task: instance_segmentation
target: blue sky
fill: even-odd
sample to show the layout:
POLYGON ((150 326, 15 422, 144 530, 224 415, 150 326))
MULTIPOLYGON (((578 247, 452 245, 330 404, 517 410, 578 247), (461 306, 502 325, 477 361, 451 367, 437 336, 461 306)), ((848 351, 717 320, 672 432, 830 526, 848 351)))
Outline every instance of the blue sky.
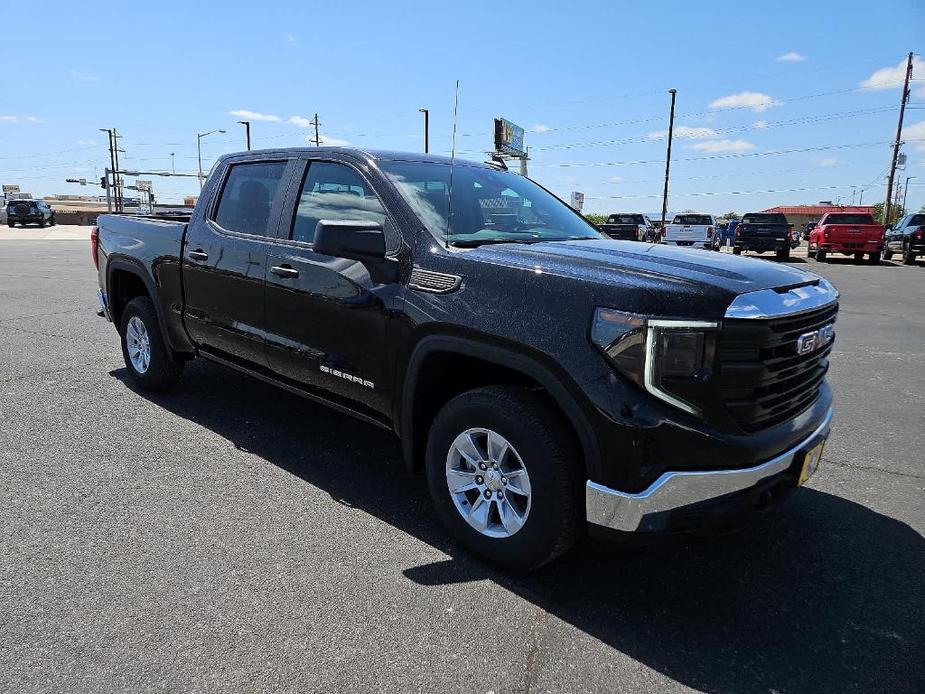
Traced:
MULTIPOLYGON (((418 150, 422 147, 421 107, 431 108, 431 152, 450 152, 454 81, 461 80, 458 150, 461 157, 481 159, 491 146, 491 119, 498 114, 527 127, 531 176, 567 199, 572 189, 586 193, 586 211, 656 211, 660 206, 669 87, 678 90, 670 208, 721 212, 840 199, 847 203, 864 188, 864 203, 882 200, 899 97, 895 76, 908 51, 925 54, 925 4, 919 0, 868 2, 731 3, 517 2, 240 2, 76 3, 35 1, 29 5, 29 32, 5 28, 2 54, 8 80, 0 96, 0 179, 37 194, 100 192, 64 183, 64 178, 100 176, 107 160, 105 126, 119 128, 125 166, 169 171, 173 151, 178 172, 196 170, 196 133, 223 127, 228 132, 204 139, 205 168, 221 153, 243 149, 243 129, 233 112, 250 111, 255 147, 300 146, 311 133, 304 125, 317 110, 327 141, 374 148, 418 150)), ((908 191, 908 207, 925 205, 925 62, 918 66, 906 128, 908 167, 898 177, 919 176, 908 191)), ((195 180, 154 179, 159 199, 174 201, 197 191, 195 180)), ((6 19, 21 14, 23 3, 1 0, 0 9, 6 19)))

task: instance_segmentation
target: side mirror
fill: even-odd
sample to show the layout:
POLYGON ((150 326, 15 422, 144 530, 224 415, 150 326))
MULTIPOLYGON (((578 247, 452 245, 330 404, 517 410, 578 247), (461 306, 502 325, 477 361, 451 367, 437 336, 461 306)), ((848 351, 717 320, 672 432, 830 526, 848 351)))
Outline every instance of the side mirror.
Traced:
POLYGON ((328 220, 321 219, 317 224, 314 238, 313 249, 320 254, 362 261, 383 261, 386 252, 385 239, 382 225, 372 221, 328 220))

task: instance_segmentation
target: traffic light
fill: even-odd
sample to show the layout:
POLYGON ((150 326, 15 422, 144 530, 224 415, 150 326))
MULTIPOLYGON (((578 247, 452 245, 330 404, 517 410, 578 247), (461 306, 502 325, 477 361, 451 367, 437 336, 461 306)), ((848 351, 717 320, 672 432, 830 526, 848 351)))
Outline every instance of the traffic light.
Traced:
POLYGON ((100 178, 100 187, 104 189, 108 188, 108 176, 104 176, 100 178))

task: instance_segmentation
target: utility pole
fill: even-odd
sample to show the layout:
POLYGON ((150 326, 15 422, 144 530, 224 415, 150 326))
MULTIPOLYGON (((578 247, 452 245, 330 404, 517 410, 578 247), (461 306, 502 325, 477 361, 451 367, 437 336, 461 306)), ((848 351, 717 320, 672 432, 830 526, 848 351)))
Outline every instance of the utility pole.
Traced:
POLYGON ((316 146, 320 146, 319 126, 320 126, 317 113, 314 113, 314 119, 309 124, 314 126, 315 135, 313 140, 316 146))
POLYGON ((668 137, 665 174, 663 194, 663 202, 661 216, 661 233, 664 234, 667 210, 667 206, 669 186, 670 165, 673 134, 673 127, 675 111, 675 103, 677 90, 673 88, 669 90, 671 97, 668 137))
POLYGON ((891 201, 894 179, 901 140, 905 107, 910 95, 909 83, 911 78, 913 66, 913 53, 909 52, 907 60, 907 65, 904 83, 901 98, 896 138, 894 143, 892 159, 887 189, 884 213, 883 224, 889 227, 891 214, 891 201))
MULTIPOLYGON (((113 129, 101 128, 98 130, 102 132, 107 132, 108 136, 108 140, 110 161, 110 167, 106 169, 106 180, 107 184, 106 188, 107 194, 107 203, 108 211, 112 213, 112 195, 110 189, 109 176, 110 172, 117 172, 115 154, 115 145, 113 135, 113 129)), ((115 173, 113 173, 113 186, 115 181, 115 173)))
POLYGON ((245 126, 246 140, 246 148, 249 152, 251 149, 250 121, 238 121, 238 123, 245 126))
POLYGON ((421 108, 418 110, 424 114, 424 152, 425 154, 429 153, 429 109, 421 108))
POLYGON ((529 148, 526 148, 524 154, 520 158, 520 175, 524 177, 528 177, 527 168, 527 162, 529 159, 529 148))
POLYGON ((176 173, 175 168, 175 153, 170 153, 171 159, 171 165, 172 173, 176 173))
POLYGON ((124 196, 120 174, 119 151, 118 142, 119 136, 117 131, 114 127, 112 131, 114 156, 115 160, 115 192, 116 208, 118 212, 124 212, 124 196))

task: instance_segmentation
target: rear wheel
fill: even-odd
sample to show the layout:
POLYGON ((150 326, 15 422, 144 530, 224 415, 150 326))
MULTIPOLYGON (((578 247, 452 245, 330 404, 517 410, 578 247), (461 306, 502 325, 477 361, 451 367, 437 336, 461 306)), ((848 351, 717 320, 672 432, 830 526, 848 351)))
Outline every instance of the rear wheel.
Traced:
POLYGON ((855 262, 860 262, 864 259, 864 254, 862 253, 854 253, 853 255, 855 262))
POLYGON ((40 219, 38 222, 38 227, 40 228, 44 228, 46 225, 46 223, 44 219, 40 219))
POLYGON ((741 255, 742 251, 742 249, 738 247, 734 247, 733 250, 733 254, 737 255, 741 255))
POLYGON ((873 252, 869 254, 868 258, 868 262, 873 265, 878 265, 881 260, 881 252, 877 251, 878 252, 873 252))
POLYGON ((816 256, 816 251, 810 243, 807 248, 807 256, 810 258, 815 258, 816 256))
POLYGON ((493 386, 462 393, 444 406, 429 431, 425 465, 428 484, 438 517, 454 539, 472 553, 489 562, 511 569, 533 570, 553 560, 573 546, 582 529, 581 477, 577 465, 578 455, 567 431, 560 424, 562 418, 542 395, 518 387, 493 386))
POLYGON ((13 228, 15 227, 15 223, 13 222, 8 222, 8 226, 9 228, 13 228))
POLYGON ((123 355, 126 366, 133 381, 143 388, 153 390, 165 390, 174 384, 182 374, 184 362, 174 357, 163 338, 154 305, 150 298, 145 296, 132 299, 123 309, 120 330, 123 355))
POLYGON ((912 250, 910 245, 906 245, 903 250, 903 264, 908 265, 913 265, 915 262, 915 254, 912 250))
POLYGON ((790 256, 790 249, 789 248, 777 251, 776 256, 777 260, 788 260, 790 256))
POLYGON ((825 262, 827 254, 826 249, 818 248, 815 253, 815 257, 818 262, 825 262))

